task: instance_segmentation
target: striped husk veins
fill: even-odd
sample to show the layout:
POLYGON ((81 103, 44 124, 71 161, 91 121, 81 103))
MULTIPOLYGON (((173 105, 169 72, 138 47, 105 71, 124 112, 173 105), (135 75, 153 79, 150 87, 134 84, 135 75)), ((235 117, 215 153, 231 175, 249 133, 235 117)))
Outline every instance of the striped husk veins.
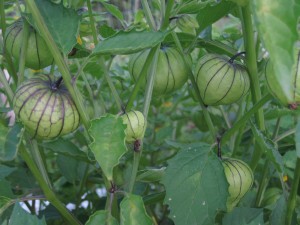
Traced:
MULTIPOLYGON (((156 97, 157 96, 168 94, 180 88, 184 85, 188 78, 188 74, 189 70, 184 63, 183 56, 179 52, 179 51, 174 48, 168 47, 162 47, 159 52, 155 78, 154 82, 153 93, 156 97)), ((146 50, 135 54, 131 56, 129 63, 129 71, 133 77, 134 80, 136 81, 140 75, 150 50, 146 50)), ((144 81, 145 86, 147 82, 147 76, 144 81)))
POLYGON ((121 116, 123 120, 123 123, 127 125, 127 127, 125 131, 126 137, 126 141, 130 143, 134 142, 134 141, 143 139, 147 123, 143 114, 139 111, 135 111, 131 110, 131 111, 125 113, 121 116))
POLYGON ((196 76, 196 80, 203 102, 207 105, 224 105, 231 104, 241 99, 248 91, 250 87, 250 81, 248 73, 246 68, 242 65, 234 62, 230 62, 229 59, 224 56, 213 54, 206 54, 199 61, 195 71, 196 76))
POLYGON ((240 160, 231 158, 223 158, 222 163, 224 168, 224 172, 226 176, 226 178, 229 184, 228 193, 229 191, 229 197, 228 195, 226 206, 227 204, 227 210, 230 211, 235 207, 243 196, 249 191, 252 186, 254 179, 252 171, 248 165, 244 162, 240 160))
POLYGON ((79 125, 79 115, 76 107, 74 103, 63 84, 58 89, 54 90, 52 87, 53 83, 47 75, 36 75, 35 77, 26 81, 18 88, 14 97, 13 104, 15 113, 18 119, 22 122, 33 138, 50 139, 55 138, 61 135, 67 134, 75 130, 79 125))

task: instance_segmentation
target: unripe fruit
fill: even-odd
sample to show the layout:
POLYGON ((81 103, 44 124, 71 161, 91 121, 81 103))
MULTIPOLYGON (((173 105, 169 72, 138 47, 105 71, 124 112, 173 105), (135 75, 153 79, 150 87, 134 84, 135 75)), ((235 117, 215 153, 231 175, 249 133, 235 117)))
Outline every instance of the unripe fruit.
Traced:
POLYGON ((176 23, 179 29, 183 31, 185 33, 196 34, 196 29, 199 28, 198 22, 194 15, 186 14, 182 14, 184 15, 179 15, 176 21, 176 23))
POLYGON ((50 139, 55 138, 61 135, 67 134, 75 130, 79 124, 79 114, 75 105, 68 91, 64 85, 60 83, 61 79, 55 82, 51 80, 49 76, 40 74, 26 81, 19 86, 15 94, 13 101, 13 109, 18 119, 22 122, 33 138, 50 139))
POLYGON ((235 207, 240 200, 250 189, 253 183, 254 179, 252 171, 248 165, 244 162, 240 160, 232 158, 223 158, 222 163, 224 168, 224 172, 229 185, 228 189, 229 195, 226 202, 227 210, 230 211, 235 207))
MULTIPOLYGON (((159 50, 159 52, 153 90, 153 94, 157 96, 158 95, 168 94, 182 87, 187 80, 188 76, 189 68, 185 65, 183 57, 179 52, 179 51, 174 48, 168 47, 164 47, 159 50)), ((139 76, 146 61, 147 57, 149 53, 149 49, 144 51, 136 54, 134 54, 131 58, 129 62, 129 70, 134 79, 137 80, 139 76)), ((146 86, 147 79, 145 77, 144 83, 146 86)))
POLYGON ((233 61, 234 58, 231 59, 225 56, 218 55, 214 54, 207 54, 200 59, 200 60, 195 71, 196 77, 196 81, 204 104, 209 105, 224 105, 231 104, 237 101, 243 97, 248 91, 250 87, 250 82, 248 73, 246 68, 241 64, 233 61))
POLYGON ((131 111, 122 115, 123 123, 127 125, 127 127, 125 131, 126 137, 126 141, 130 143, 131 143, 137 140, 141 140, 144 136, 145 131, 147 122, 145 119, 144 115, 139 111, 131 111))
MULTIPOLYGON (((48 66, 52 64, 53 58, 44 40, 37 32, 33 27, 29 27, 28 45, 26 51, 25 66, 37 70, 48 66)), ((23 30, 23 20, 18 20, 10 25, 7 29, 5 36, 5 46, 8 52, 15 58, 19 61, 22 46, 23 38, 22 32, 23 30)))

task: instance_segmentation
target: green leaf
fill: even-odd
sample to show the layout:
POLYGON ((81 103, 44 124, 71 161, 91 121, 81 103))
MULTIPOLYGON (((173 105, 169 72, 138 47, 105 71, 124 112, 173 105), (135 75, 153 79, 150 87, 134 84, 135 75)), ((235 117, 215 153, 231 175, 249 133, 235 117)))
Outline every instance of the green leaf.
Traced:
POLYGON ((56 161, 57 161, 57 165, 60 171, 63 175, 69 182, 74 184, 75 182, 83 179, 85 169, 87 165, 87 164, 70 157, 66 156, 60 154, 59 156, 58 154, 56 161))
MULTIPOLYGON (((3 161, 9 161, 13 160, 16 156, 18 151, 18 149, 23 133, 23 126, 19 123, 15 123, 15 125, 11 128, 8 131, 4 136, 5 138, 5 140, 3 148, 0 149, 0 160, 3 161)), ((2 131, 5 130, 4 128, 2 131)), ((1 131, 1 127, 0 129, 1 131)))
POLYGON ((198 24, 199 22, 199 27, 198 32, 202 31, 203 30, 208 26, 212 24, 220 19, 226 15, 236 6, 234 3, 226 1, 221 1, 221 2, 215 5, 208 5, 204 8, 198 11, 197 18, 198 24))
POLYGON ((6 177, 12 173, 12 172, 16 170, 17 169, 13 167, 9 167, 4 165, 0 165, 0 180, 6 177))
POLYGON ((87 221, 85 225, 117 225, 119 224, 117 220, 113 217, 111 216, 109 212, 105 210, 100 210, 102 211, 97 211, 92 215, 90 216, 88 221, 87 221))
POLYGON ((103 24, 103 25, 99 27, 99 33, 103 38, 107 38, 112 36, 116 34, 118 32, 111 27, 106 24, 103 24))
POLYGON ((87 158, 86 153, 85 153, 82 151, 73 143, 71 141, 60 138, 56 140, 51 142, 44 142, 42 145, 43 147, 51 150, 57 153, 60 153, 64 155, 73 157, 78 158, 85 159, 87 158))
POLYGON ((214 0, 201 1, 197 0, 194 0, 190 1, 182 1, 182 3, 183 4, 179 5, 180 11, 179 9, 179 14, 195 14, 199 12, 200 10, 204 8, 208 5, 214 4, 217 2, 214 0))
POLYGON ((98 119, 93 120, 90 127, 89 132, 94 141, 90 146, 91 149, 94 154, 96 159, 103 171, 106 177, 111 181, 113 177, 113 168, 119 164, 119 160, 121 157, 127 150, 125 143, 125 133, 126 125, 124 125, 121 117, 113 115, 108 114, 108 115, 102 117, 98 119))
POLYGON ((272 211, 270 217, 270 224, 275 225, 281 225, 285 223, 286 214, 287 210, 287 201, 285 196, 283 195, 281 195, 277 202, 275 207, 272 211))
POLYGON ((93 50, 92 54, 129 54, 141 51, 141 50, 153 47, 162 42, 164 39, 167 33, 162 32, 158 31, 159 32, 151 31, 140 31, 132 30, 127 32, 123 31, 119 31, 118 33, 113 36, 106 39, 98 43, 94 50, 93 50))
POLYGON ((278 90, 279 92, 283 92, 288 101, 292 101, 293 99, 292 92, 293 94, 293 78, 292 69, 296 62, 295 53, 295 44, 299 39, 297 31, 297 23, 300 16, 300 5, 299 1, 291 0, 279 0, 275 1, 269 0, 253 0, 252 3, 255 19, 258 29, 259 35, 263 41, 265 47, 268 51, 273 62, 274 70, 274 74, 272 78, 276 80, 282 91, 278 90))
POLYGON ((300 158, 300 117, 298 117, 297 122, 295 137, 296 151, 297 157, 300 158))
POLYGON ((14 200, 11 199, 3 196, 0 196, 0 215, 2 215, 2 214, 8 207, 14 203, 14 200))
POLYGON ((223 219, 223 225, 256 225, 260 224, 262 225, 264 224, 263 215, 263 209, 250 208, 244 207, 236 207, 232 212, 225 214, 224 218, 223 219))
POLYGON ((121 225, 153 225, 151 218, 147 215, 145 207, 141 196, 134 195, 132 194, 128 194, 122 201, 120 204, 120 217, 121 225))
POLYGON ((226 202, 228 195, 228 184, 224 172, 222 164, 218 157, 211 151, 211 147, 207 144, 202 143, 197 146, 185 147, 180 150, 175 157, 168 161, 169 165, 166 170, 162 182, 165 185, 166 195, 164 202, 170 206, 170 215, 176 224, 185 225, 195 224, 193 225, 209 225, 214 224, 216 213, 220 210, 226 210, 226 202))
POLYGON ((69 53, 77 42, 77 36, 79 28, 80 18, 77 14, 75 10, 70 8, 65 8, 62 1, 61 4, 55 4, 48 0, 35 0, 36 4, 39 9, 42 16, 54 40, 61 51, 65 54, 69 53))
POLYGON ((114 5, 103 2, 101 2, 108 12, 112 14, 115 17, 122 22, 124 21, 124 18, 122 12, 114 5))
POLYGON ((4 180, 0 180, 0 196, 2 196, 10 198, 14 198, 14 195, 12 191, 11 185, 8 181, 4 180))
POLYGON ((15 225, 19 224, 30 225, 47 225, 44 217, 41 219, 34 215, 32 215, 26 212, 19 204, 20 203, 16 203, 13 210, 10 220, 10 223, 8 224, 15 225))
POLYGON ((272 140, 267 138, 252 122, 251 124, 251 128, 256 141, 257 141, 260 147, 265 153, 267 157, 274 165, 278 172, 283 172, 284 169, 282 156, 280 154, 278 151, 278 147, 277 146, 272 140))
POLYGON ((163 167, 158 169, 156 168, 146 169, 142 171, 139 171, 139 172, 136 178, 136 181, 147 182, 155 182, 160 181, 165 172, 166 167, 163 167))

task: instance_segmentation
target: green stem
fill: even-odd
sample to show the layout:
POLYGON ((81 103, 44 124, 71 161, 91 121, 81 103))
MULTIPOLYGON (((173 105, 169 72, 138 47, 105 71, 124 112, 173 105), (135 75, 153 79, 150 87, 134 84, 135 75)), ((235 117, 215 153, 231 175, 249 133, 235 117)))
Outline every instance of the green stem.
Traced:
MULTIPOLYGON (((160 49, 160 45, 159 45, 154 48, 155 52, 153 60, 151 64, 150 70, 148 75, 148 79, 147 86, 145 92, 145 98, 143 110, 143 114, 145 118, 146 122, 147 120, 148 114, 152 97, 153 88, 155 79, 156 70, 157 66, 158 56, 160 49)), ((140 160, 142 154, 142 150, 143 146, 141 142, 141 146, 140 151, 132 153, 134 154, 134 158, 133 163, 131 175, 128 187, 128 193, 132 193, 137 174, 140 160)))
POLYGON ((27 0, 25 0, 26 3, 30 11, 35 22, 37 27, 41 33, 44 39, 48 46, 50 51, 53 56, 56 63, 62 75, 65 84, 79 112, 81 120, 87 130, 89 128, 90 124, 89 119, 85 111, 80 93, 75 84, 73 84, 71 75, 69 71, 68 67, 65 62, 47 27, 36 5, 35 1, 27 0))
POLYGON ((42 176, 50 189, 52 189, 52 186, 45 167, 44 162, 42 159, 38 145, 37 141, 35 139, 31 139, 31 141, 28 137, 26 141, 30 144, 30 148, 29 148, 35 162, 42 176))
POLYGON ((145 64, 144 64, 140 74, 137 81, 136 82, 133 91, 132 91, 129 99, 127 104, 126 105, 126 111, 132 110, 131 109, 132 107, 137 95, 140 88, 143 84, 145 79, 145 77, 153 59, 154 55, 156 51, 155 48, 152 48, 149 53, 146 59, 146 60, 145 64))
MULTIPOLYGON (((253 104, 256 104, 261 98, 261 94, 258 74, 257 65, 256 52, 256 48, 254 38, 254 33, 251 14, 250 3, 246 6, 241 8, 242 18, 242 24, 245 47, 246 55, 246 64, 249 72, 251 83, 251 92, 253 104)), ((265 131, 265 124, 263 110, 262 108, 255 113, 255 117, 258 127, 261 131, 265 131)), ((263 152, 260 147, 256 147, 253 154, 252 159, 250 164, 252 168, 256 168, 259 160, 256 160, 262 157, 263 152)))
POLYGON ((143 8, 144 13, 147 21, 151 29, 152 30, 156 30, 155 22, 152 14, 147 0, 141 0, 141 1, 143 8))
POLYGON ((89 164, 86 164, 86 167, 85 167, 83 179, 81 180, 79 189, 77 195, 76 209, 75 213, 76 212, 75 214, 77 214, 79 207, 80 201, 81 203, 81 198, 83 191, 84 187, 86 184, 87 179, 89 170, 89 164))
POLYGON ((2 69, 0 67, 0 83, 2 84, 5 91, 10 104, 11 107, 12 105, 14 94, 10 86, 2 69))
MULTIPOLYGON (((106 64, 105 66, 104 57, 101 57, 100 60, 100 64, 104 70, 104 75, 107 82, 112 93, 116 103, 120 112, 124 111, 125 107, 116 89, 110 76, 109 75, 109 68, 107 68, 106 64)), ((110 66, 111 62, 109 65, 110 66)))
POLYGON ((3 40, 5 40, 6 26, 5 12, 4 5, 5 0, 0 0, 0 13, 1 25, 3 40))
POLYGON ((53 192, 45 181, 43 177, 35 163, 26 150, 22 144, 19 149, 19 153, 26 163, 32 173, 39 184, 45 195, 47 199, 61 214, 71 225, 81 225, 80 221, 77 220, 68 210, 63 204, 56 196, 54 192, 53 192))
POLYGON ((223 145, 229 140, 231 136, 241 128, 250 118, 254 113, 262 107, 265 103, 269 101, 272 97, 270 94, 267 94, 258 102, 246 113, 245 113, 243 117, 234 124, 231 129, 230 129, 222 136, 221 143, 223 145))
MULTIPOLYGON (((164 15, 161 26, 161 30, 163 30, 167 29, 167 28, 169 25, 169 21, 172 9, 174 4, 174 0, 168 0, 167 3, 166 9, 164 15)), ((164 0, 161 1, 164 2, 164 0)))
MULTIPOLYGON (((85 73, 83 72, 80 73, 80 74, 82 77, 84 81, 86 89, 87 89, 89 95, 90 101, 92 104, 94 113, 95 113, 95 109, 96 109, 95 105, 93 92, 88 80, 85 73)), ((75 62, 78 68, 79 71, 80 69, 80 65, 78 60, 76 59, 75 58, 75 62)))
POLYGON ((269 160, 266 160, 265 163, 263 170, 262 176, 260 180, 259 185, 258 191, 256 197, 255 203, 255 207, 260 207, 261 201, 262 203, 263 196, 265 192, 265 191, 270 179, 269 174, 269 160))
POLYGON ((94 40, 94 44, 97 45, 98 43, 97 34, 96 30, 95 21, 93 16, 92 11, 91 1, 89 0, 87 0, 88 13, 89 15, 91 27, 93 39, 94 40))
POLYGON ((223 106, 219 106, 220 111, 223 117, 228 128, 230 129, 231 127, 232 126, 226 113, 224 110, 223 106))
POLYGON ((28 45, 29 33, 30 26, 26 19, 23 19, 22 40, 22 44, 20 56, 19 66, 19 70, 18 85, 19 85, 23 82, 24 78, 25 65, 26 55, 28 45))
POLYGON ((288 200, 287 212, 286 217, 286 225, 290 225, 292 221, 292 219, 293 213, 296 205, 298 186, 299 186, 300 174, 300 158, 297 158, 296 166, 294 172, 294 177, 292 186, 288 200))
POLYGON ((16 71, 10 54, 7 52, 4 41, 5 41, 6 25, 6 21, 4 5, 5 0, 0 0, 0 13, 1 27, 2 33, 1 31, 3 38, 3 55, 6 60, 8 65, 7 64, 7 68, 9 72, 9 73, 13 78, 13 79, 16 83, 18 80, 17 72, 16 71))
POLYGON ((199 89, 195 79, 192 71, 190 67, 190 63, 188 62, 188 58, 186 54, 184 52, 178 37, 176 33, 174 32, 172 32, 172 36, 174 40, 177 47, 181 53, 184 57, 183 57, 185 65, 189 68, 189 74, 188 72, 189 78, 196 93, 197 100, 199 101, 201 109, 203 110, 204 117, 207 124, 213 141, 217 140, 216 139, 216 133, 215 128, 212 121, 209 113, 201 97, 199 89))
POLYGON ((274 140, 274 142, 278 142, 288 136, 295 133, 296 132, 296 128, 292 128, 294 129, 291 129, 285 132, 280 135, 277 136, 274 140))

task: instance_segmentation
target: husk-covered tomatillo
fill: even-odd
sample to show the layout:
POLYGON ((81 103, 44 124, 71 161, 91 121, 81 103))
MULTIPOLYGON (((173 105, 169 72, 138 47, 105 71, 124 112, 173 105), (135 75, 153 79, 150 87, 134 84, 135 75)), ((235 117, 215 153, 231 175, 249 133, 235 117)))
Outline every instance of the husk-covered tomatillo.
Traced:
POLYGON ((130 143, 137 141, 135 140, 139 140, 143 139, 146 128, 147 121, 145 119, 144 115, 139 111, 133 111, 133 110, 126 113, 125 113, 121 116, 123 120, 123 123, 127 125, 127 127, 125 131, 126 137, 126 141, 130 143))
POLYGON ((62 82, 61 78, 56 81, 52 81, 49 76, 43 74, 39 74, 21 84, 16 91, 13 101, 13 109, 18 119, 22 122, 33 138, 50 139, 55 138, 61 135, 67 134, 75 130, 79 125, 79 114, 75 105, 68 91, 62 82))
MULTIPOLYGON (((169 47, 162 47, 159 51, 153 90, 153 94, 157 96, 160 95, 168 94, 182 87, 187 80, 188 76, 189 68, 185 65, 183 57, 177 49, 169 47)), ((139 53, 134 54, 130 59, 129 64, 129 71, 136 81, 140 75, 150 50, 146 50, 139 53)), ((147 77, 144 78, 144 84, 146 85, 147 81, 147 77)))
POLYGON ((201 58, 195 70, 196 80, 201 96, 205 105, 224 105, 231 104, 237 101, 243 97, 248 91, 250 87, 250 81, 248 73, 246 68, 240 63, 233 61, 239 54, 231 58, 222 55, 212 54, 207 54, 201 58))
MULTIPOLYGON (((28 43, 26 51, 25 66, 37 70, 48 66, 53 63, 53 58, 44 40, 34 28, 30 26, 29 29, 28 43)), ((15 22, 8 27, 5 34, 5 46, 8 52, 15 58, 19 61, 22 46, 23 42, 23 21, 20 19, 15 22)))
POLYGON ((226 202, 227 210, 230 211, 235 207, 243 196, 249 191, 252 186, 254 179, 252 171, 248 165, 244 162, 238 159, 230 158, 223 158, 222 160, 222 164, 224 168, 224 172, 229 185, 228 189, 229 195, 226 202))

